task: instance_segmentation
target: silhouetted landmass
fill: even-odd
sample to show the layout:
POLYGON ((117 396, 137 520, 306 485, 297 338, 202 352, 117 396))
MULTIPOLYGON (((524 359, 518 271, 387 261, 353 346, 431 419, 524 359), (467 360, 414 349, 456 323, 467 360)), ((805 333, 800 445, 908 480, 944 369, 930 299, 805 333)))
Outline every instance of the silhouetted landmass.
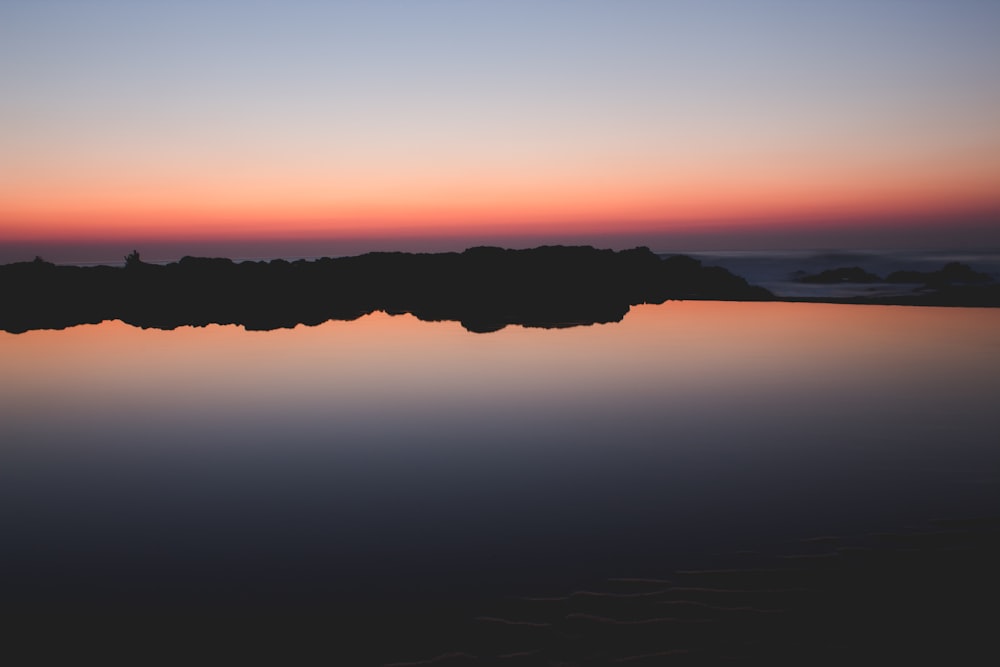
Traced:
POLYGON ((856 283, 860 284, 883 283, 918 286, 906 293, 830 298, 807 298, 799 297, 786 300, 817 302, 886 305, 997 307, 1000 303, 1000 286, 987 274, 975 271, 967 265, 959 262, 950 262, 937 271, 896 271, 883 278, 855 266, 827 270, 817 274, 797 276, 796 281, 805 283, 824 284, 856 283))
POLYGON ((920 284, 930 288, 938 288, 959 285, 983 284, 993 282, 992 278, 987 274, 975 271, 969 266, 960 262, 952 262, 947 264, 940 270, 928 272, 914 271, 896 271, 890 274, 884 279, 857 266, 829 269, 816 274, 807 274, 801 273, 795 277, 797 282, 820 284, 855 283, 873 283, 920 284))
POLYGON ((888 275, 885 282, 894 283, 921 283, 930 287, 940 287, 961 284, 982 284, 992 282, 992 278, 987 274, 975 271, 966 264, 958 262, 951 262, 938 271, 930 272, 908 271, 896 271, 888 275))
POLYGON ((235 324, 260 331, 330 320, 352 320, 371 312, 408 313, 427 321, 455 320, 474 333, 496 331, 510 324, 538 327, 557 327, 620 321, 632 305, 676 299, 773 300, 772 294, 719 267, 703 267, 699 261, 683 255, 662 259, 645 247, 617 252, 586 247, 545 246, 524 251, 481 246, 458 253, 421 254, 401 253, 373 253, 352 257, 294 261, 234 262, 228 259, 187 257, 167 265, 143 263, 135 251, 126 258, 125 267, 100 266, 82 267, 56 265, 40 260, 0 266, 0 328, 12 332, 120 320, 139 327, 169 329, 184 325, 235 324))
POLYGON ((492 332, 511 324, 550 328, 621 321, 632 305, 687 299, 739 301, 778 300, 859 304, 1000 307, 1000 283, 956 261, 934 272, 897 271, 884 279, 853 266, 798 278, 813 283, 877 282, 919 285, 912 292, 846 297, 778 297, 720 267, 705 266, 684 254, 662 258, 644 247, 615 252, 584 246, 545 246, 524 251, 481 246, 458 253, 417 254, 397 252, 305 261, 234 262, 228 259, 187 257, 166 265, 144 263, 136 251, 127 255, 124 267, 55 265, 40 259, 0 266, 0 329, 16 333, 37 329, 55 329, 116 319, 143 328, 170 329, 185 325, 236 324, 255 331, 319 324, 328 320, 352 320, 373 312, 408 313, 427 321, 454 320, 473 332, 492 332))

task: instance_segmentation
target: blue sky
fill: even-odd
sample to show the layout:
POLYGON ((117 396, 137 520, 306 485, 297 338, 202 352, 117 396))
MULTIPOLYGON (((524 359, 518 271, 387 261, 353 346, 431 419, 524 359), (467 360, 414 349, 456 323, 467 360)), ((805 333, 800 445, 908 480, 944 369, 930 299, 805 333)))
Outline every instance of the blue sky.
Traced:
POLYGON ((1000 2, 899 0, 781 2, 592 0, 367 2, 93 1, 6 1, 0 9, 0 241, 105 242, 126 234, 148 240, 266 239, 429 239, 634 237, 743 239, 758 224, 763 238, 782 230, 808 244, 819 228, 857 240, 866 219, 904 231, 908 216, 941 227, 969 220, 985 239, 997 239, 1000 175, 1000 2))

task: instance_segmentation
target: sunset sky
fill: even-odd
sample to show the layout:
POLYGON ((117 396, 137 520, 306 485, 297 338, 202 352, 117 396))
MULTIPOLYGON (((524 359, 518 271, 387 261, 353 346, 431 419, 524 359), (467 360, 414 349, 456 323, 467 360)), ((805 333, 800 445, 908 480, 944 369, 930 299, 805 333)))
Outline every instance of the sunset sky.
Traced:
POLYGON ((4 0, 0 5, 0 262, 41 255, 65 262, 115 258, 136 246, 150 255, 217 254, 252 256, 347 254, 373 249, 446 250, 487 242, 516 247, 551 242, 693 250, 702 248, 1000 246, 1000 3, 993 0, 395 0, 4 0))

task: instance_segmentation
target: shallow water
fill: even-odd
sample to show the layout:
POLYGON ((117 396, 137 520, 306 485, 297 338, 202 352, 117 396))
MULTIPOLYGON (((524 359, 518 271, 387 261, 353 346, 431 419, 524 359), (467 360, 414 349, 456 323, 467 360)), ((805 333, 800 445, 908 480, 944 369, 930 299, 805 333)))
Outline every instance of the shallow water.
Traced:
POLYGON ((275 604, 418 605, 429 599, 466 604, 494 596, 565 591, 608 577, 661 575, 713 551, 770 545, 795 537, 914 525, 933 517, 978 516, 1000 513, 1000 411, 1000 310, 759 303, 672 302, 634 308, 622 323, 550 330, 509 327, 494 334, 471 334, 457 325, 376 314, 356 320, 261 333, 220 326, 165 331, 136 329, 118 322, 0 337, 0 575, 6 606, 96 604, 123 600, 137 605, 275 604))

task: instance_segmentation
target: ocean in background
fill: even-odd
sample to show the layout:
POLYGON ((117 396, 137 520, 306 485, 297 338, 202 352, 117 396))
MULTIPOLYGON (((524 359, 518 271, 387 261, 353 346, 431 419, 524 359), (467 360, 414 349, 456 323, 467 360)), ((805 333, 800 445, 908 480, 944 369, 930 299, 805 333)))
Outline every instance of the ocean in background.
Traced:
POLYGON ((733 251, 659 253, 664 257, 673 254, 684 254, 699 259, 705 266, 720 266, 744 278, 750 283, 764 287, 781 297, 798 298, 842 298, 862 296, 884 296, 904 294, 921 287, 917 284, 869 283, 810 284, 796 281, 796 276, 816 274, 826 270, 855 266, 884 278, 894 271, 913 271, 930 272, 938 270, 952 262, 960 262, 977 271, 988 274, 996 281, 1000 281, 1000 249, 977 250, 903 250, 895 251, 847 250, 733 251))

